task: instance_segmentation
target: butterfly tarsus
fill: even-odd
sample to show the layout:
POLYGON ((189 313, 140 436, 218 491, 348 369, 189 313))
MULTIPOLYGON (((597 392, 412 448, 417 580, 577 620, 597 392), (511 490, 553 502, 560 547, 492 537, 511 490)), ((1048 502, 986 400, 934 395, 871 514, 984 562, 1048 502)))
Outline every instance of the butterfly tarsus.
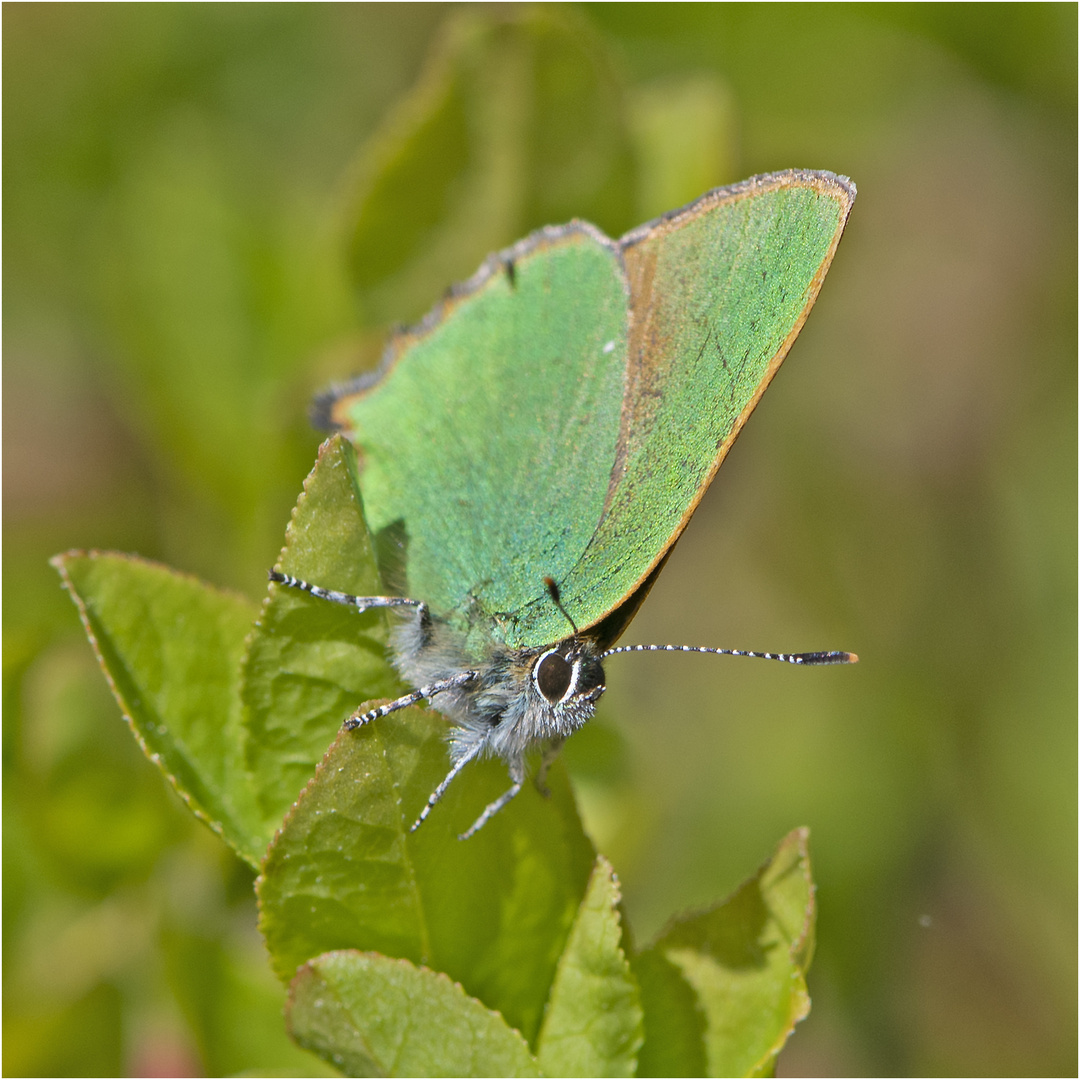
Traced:
POLYGON ((402 597, 388 596, 358 596, 312 584, 295 576, 272 569, 268 574, 270 581, 304 591, 317 598, 354 608, 359 614, 374 608, 394 608, 411 607, 416 610, 422 624, 427 625, 429 618, 428 606, 422 601, 402 597))
POLYGON ((479 747, 474 751, 463 756, 453 763, 450 771, 431 794, 416 820, 410 828, 410 832, 415 832, 427 817, 433 808, 443 796, 450 784, 463 767, 475 757, 479 747))
MULTIPOLYGON (((511 766, 512 786, 497 799, 486 806, 474 823, 464 832, 458 836, 459 841, 467 840, 482 828, 489 820, 509 803, 520 791, 524 782, 524 765, 520 761, 511 766)), ((466 754, 454 762, 449 772, 432 793, 409 831, 414 833, 426 819, 434 807, 441 799, 451 783, 464 766, 474 759, 479 751, 479 745, 475 750, 466 754)))
POLYGON ((477 678, 479 673, 473 670, 467 670, 442 680, 426 685, 399 698, 363 713, 356 712, 343 722, 344 730, 354 730, 372 721, 446 691, 463 687, 477 678))
POLYGON ((469 829, 458 836, 459 842, 469 839, 485 825, 491 818, 505 807, 520 791, 523 785, 524 778, 520 773, 514 777, 512 786, 498 798, 487 806, 469 829))

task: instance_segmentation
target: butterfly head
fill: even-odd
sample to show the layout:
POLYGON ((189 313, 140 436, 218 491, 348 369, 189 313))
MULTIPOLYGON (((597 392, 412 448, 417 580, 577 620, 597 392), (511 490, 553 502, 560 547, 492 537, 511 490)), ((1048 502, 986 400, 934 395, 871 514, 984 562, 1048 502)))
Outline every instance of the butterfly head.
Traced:
POLYGON ((593 706, 606 688, 604 673, 598 649, 588 638, 572 637, 539 654, 532 665, 531 676, 533 688, 542 700, 551 708, 593 706))
POLYGON ((591 717, 597 701, 606 688, 600 648, 592 639, 581 635, 575 623, 562 604, 558 586, 552 578, 544 577, 544 582, 551 598, 570 625, 573 635, 539 653, 532 664, 531 673, 532 688, 540 699, 540 707, 548 709, 559 720, 566 719, 574 729, 591 717))

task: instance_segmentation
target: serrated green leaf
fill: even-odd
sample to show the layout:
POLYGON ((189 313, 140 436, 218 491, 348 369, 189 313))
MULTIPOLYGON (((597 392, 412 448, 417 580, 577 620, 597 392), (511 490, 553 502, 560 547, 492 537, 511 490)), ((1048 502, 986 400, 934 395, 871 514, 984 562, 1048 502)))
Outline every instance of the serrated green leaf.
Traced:
POLYGON ((556 973, 537 1044, 537 1058, 546 1076, 633 1076, 643 1036, 640 994, 623 950, 618 881, 609 862, 602 856, 598 856, 586 896, 583 900, 556 973))
POLYGON ((493 15, 472 10, 453 16, 414 88, 361 154, 357 181, 346 224, 351 273, 370 323, 415 320, 448 283, 466 277, 486 255, 536 227, 579 215, 617 234, 632 223, 634 161, 623 109, 621 87, 588 26, 566 11, 535 6, 493 15))
POLYGON ((810 875, 807 829, 796 829, 782 841, 772 859, 723 903, 706 912, 674 921, 651 947, 637 957, 632 965, 640 984, 645 1012, 645 1042, 640 1056, 639 1075, 771 1076, 777 1056, 797 1022, 807 1015, 810 1004, 804 977, 813 952, 814 888, 810 875))
POLYGON ((287 981, 301 963, 323 952, 345 948, 378 951, 446 972, 531 1039, 535 1036, 557 965, 586 886, 594 856, 580 825, 564 770, 557 763, 547 777, 551 795, 545 799, 531 785, 468 842, 456 838, 509 783, 501 761, 469 765, 418 831, 408 830, 447 769, 446 721, 435 712, 415 708, 398 712, 338 738, 271 845, 258 884, 262 928, 276 971, 287 981))
MULTIPOLYGON (((397 692, 398 681, 386 659, 387 624, 384 612, 376 608, 364 613, 314 597, 293 588, 272 584, 243 661, 241 697, 243 702, 247 762, 255 780, 262 817, 271 834, 312 775, 343 722, 362 700, 397 692)), ((313 583, 358 595, 380 595, 384 590, 375 565, 355 483, 355 452, 337 435, 324 443, 295 509, 277 568, 313 583)))
POLYGON ((524 1039, 501 1018, 445 976, 402 960, 352 951, 338 951, 321 956, 302 966, 292 981, 287 1019, 292 1036, 303 1046, 325 1058, 351 1076, 388 1076, 537 1077, 541 1075, 524 1039))
POLYGON ((238 671, 247 635, 256 607, 244 598, 224 592, 162 566, 124 554, 71 551, 52 560, 72 596, 110 686, 145 753, 159 765, 186 803, 248 861, 257 866, 271 835, 263 827, 256 806, 251 778, 244 765, 238 671))

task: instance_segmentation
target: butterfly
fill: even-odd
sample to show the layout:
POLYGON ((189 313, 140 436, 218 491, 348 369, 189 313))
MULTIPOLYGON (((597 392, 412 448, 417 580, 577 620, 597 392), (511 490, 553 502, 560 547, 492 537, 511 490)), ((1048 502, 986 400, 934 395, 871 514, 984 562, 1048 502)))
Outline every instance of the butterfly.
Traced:
POLYGON ((718 189, 613 241, 582 220, 540 230, 487 260, 473 277, 452 289, 420 324, 393 336, 379 368, 317 397, 312 416, 318 426, 343 432, 357 449, 364 512, 388 595, 359 597, 271 570, 272 581, 354 609, 388 608, 398 616, 391 640, 392 662, 412 692, 344 721, 349 730, 426 699, 447 718, 450 768, 411 826, 417 829, 467 763, 494 755, 507 765, 511 786, 481 813, 461 839, 477 832, 523 788, 529 751, 544 748, 538 783, 561 743, 590 719, 606 686, 605 659, 631 651, 681 651, 759 657, 803 665, 852 664, 856 655, 838 651, 789 654, 688 646, 614 645, 644 600, 714 475, 801 328, 832 260, 857 190, 850 180, 829 173, 790 170, 718 189))

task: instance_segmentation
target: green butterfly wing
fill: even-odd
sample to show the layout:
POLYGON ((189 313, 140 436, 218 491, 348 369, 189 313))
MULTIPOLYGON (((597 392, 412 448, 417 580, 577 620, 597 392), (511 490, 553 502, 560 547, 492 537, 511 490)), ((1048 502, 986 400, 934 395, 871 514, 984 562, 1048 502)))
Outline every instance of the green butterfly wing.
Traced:
POLYGON ((346 432, 359 451, 365 513, 386 566, 397 563, 405 576, 394 584, 463 629, 519 647, 540 646, 567 636, 567 622, 550 600, 543 578, 558 581, 565 606, 581 630, 596 625, 638 591, 681 533, 733 441, 795 338, 820 288, 855 195, 854 184, 833 174, 790 171, 715 190, 689 206, 633 231, 614 243, 583 222, 543 230, 490 260, 414 330, 398 336, 379 375, 334 392, 322 403, 328 421, 346 432))

